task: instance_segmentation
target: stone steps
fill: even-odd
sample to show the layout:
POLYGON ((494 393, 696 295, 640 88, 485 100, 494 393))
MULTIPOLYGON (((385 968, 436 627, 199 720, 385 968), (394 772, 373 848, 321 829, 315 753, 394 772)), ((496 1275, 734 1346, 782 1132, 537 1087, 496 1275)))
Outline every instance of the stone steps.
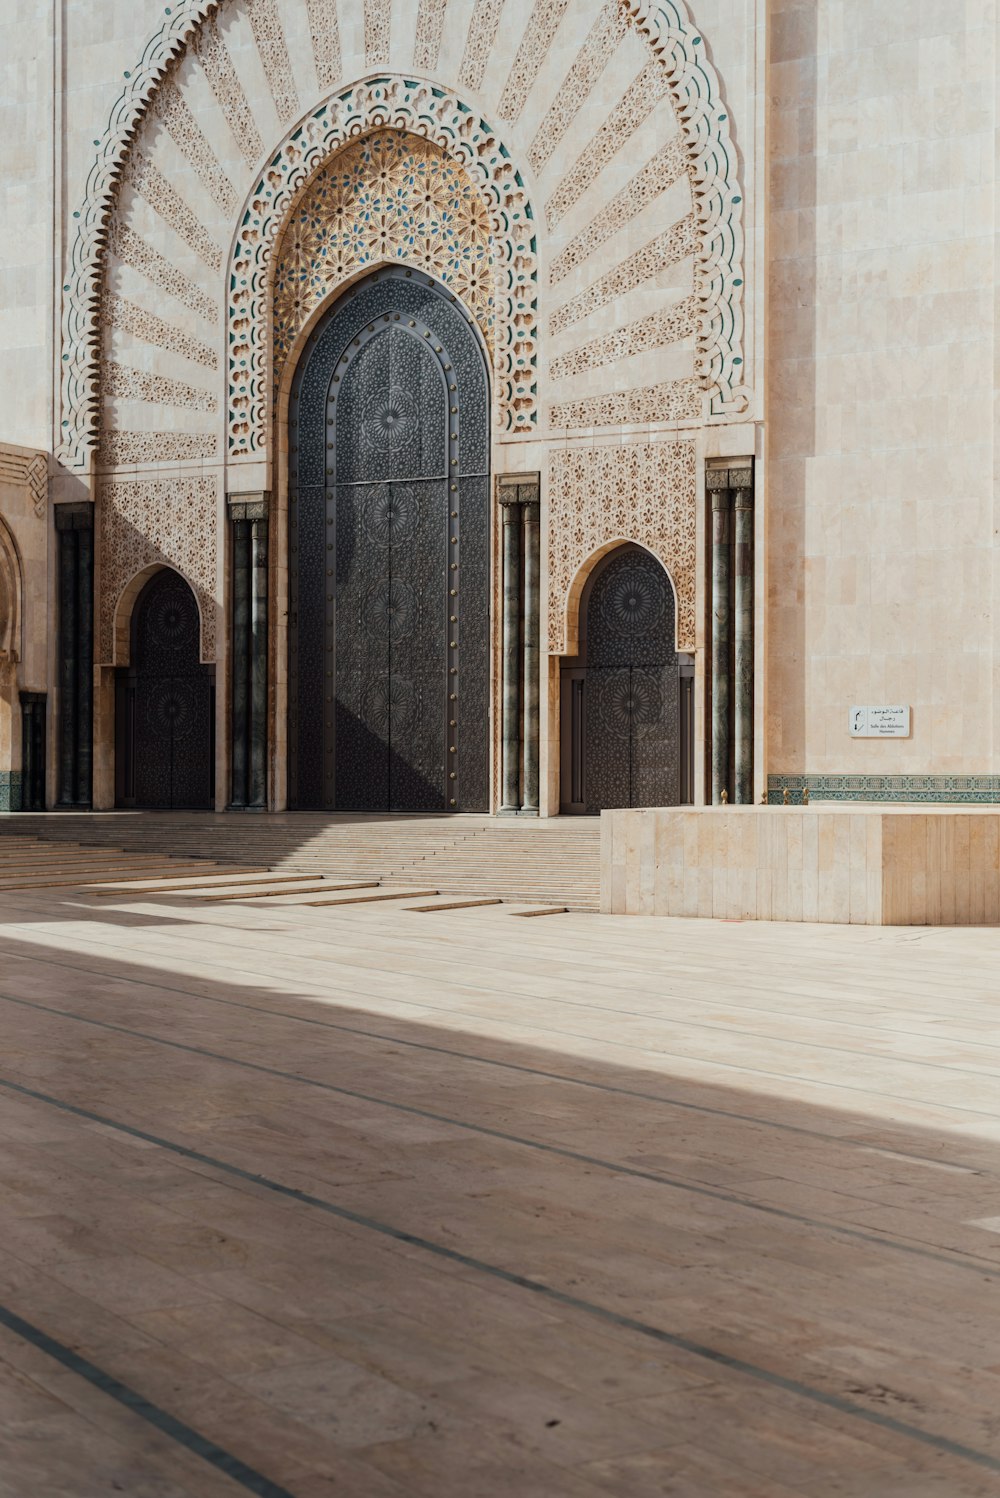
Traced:
POLYGON ((506 820, 475 816, 320 815, 308 813, 261 815, 170 813, 25 814, 0 819, 0 864, 7 853, 8 839, 20 844, 19 857, 43 858, 47 848, 59 863, 56 845, 90 859, 98 883, 97 860, 102 849, 109 875, 119 859, 162 858, 183 861, 185 874, 197 858, 229 868, 326 879, 370 881, 390 888, 433 889, 443 895, 551 904, 578 910, 599 909, 599 825, 596 819, 506 820))

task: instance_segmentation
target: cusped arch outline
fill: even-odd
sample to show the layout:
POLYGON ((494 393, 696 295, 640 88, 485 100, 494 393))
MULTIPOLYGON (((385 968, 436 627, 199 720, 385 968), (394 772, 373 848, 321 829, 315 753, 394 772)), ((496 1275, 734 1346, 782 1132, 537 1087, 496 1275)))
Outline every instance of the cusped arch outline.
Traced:
POLYGON ((15 664, 20 659, 22 634, 23 580, 20 554, 13 533, 0 515, 0 664, 15 664))
MULTIPOLYGON (((699 373, 709 400, 709 414, 721 418, 747 410, 750 394, 743 383, 743 232, 737 156, 717 76, 706 57, 703 40, 681 0, 618 0, 623 10, 667 71, 670 91, 691 155, 702 242, 697 266, 703 325, 698 342, 699 373)), ((204 21, 226 7, 230 0, 177 0, 149 41, 135 67, 125 72, 125 84, 112 109, 103 134, 95 140, 96 156, 88 176, 82 206, 73 213, 77 226, 63 287, 61 439, 55 456, 71 472, 86 473, 100 420, 100 299, 110 218, 121 186, 124 163, 159 86, 173 63, 188 49, 204 21)))
POLYGON ((668 579, 674 603, 674 629, 673 648, 677 651, 685 650, 679 638, 679 614, 682 601, 672 569, 666 558, 647 542, 630 535, 623 534, 608 540, 593 550, 579 565, 566 593, 564 653, 569 657, 579 654, 582 608, 587 585, 602 561, 608 556, 626 546, 635 545, 660 566, 668 579))
POLYGON ((137 65, 124 73, 126 84, 115 103, 102 136, 94 141, 97 153, 87 179, 82 205, 73 215, 77 225, 65 280, 62 322, 61 437, 55 456, 72 472, 85 473, 100 419, 100 337, 99 308, 110 219, 121 187, 123 166, 157 89, 173 63, 185 52, 198 28, 227 2, 223 0, 180 0, 171 9, 166 20, 148 42, 137 65))
POLYGON ((718 75, 707 57, 705 42, 682 0, 619 0, 631 20, 667 71, 672 101, 687 145, 692 167, 692 190, 699 221, 699 248, 696 254, 696 294, 701 305, 702 325, 698 342, 698 373, 708 396, 708 416, 722 417, 746 413, 752 395, 745 381, 743 287, 744 229, 738 156, 718 75))
POLYGON ((537 334, 538 276, 534 216, 524 182, 496 131, 453 92, 398 76, 384 74, 336 94, 296 125, 269 161, 246 200, 229 265, 227 318, 228 450, 232 457, 266 452, 269 414, 267 395, 272 263, 282 228, 314 176, 337 151, 366 134, 395 128, 427 139, 462 166, 483 197, 493 229, 497 307, 494 355, 494 405, 498 431, 531 431, 537 420, 537 334))

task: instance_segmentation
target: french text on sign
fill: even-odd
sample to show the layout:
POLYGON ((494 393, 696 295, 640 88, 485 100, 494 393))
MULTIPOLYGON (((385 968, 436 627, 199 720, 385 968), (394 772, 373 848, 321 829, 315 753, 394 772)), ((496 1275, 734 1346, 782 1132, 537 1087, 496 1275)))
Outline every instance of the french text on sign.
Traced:
POLYGON ((910 735, 910 707, 906 705, 871 705, 867 706, 852 706, 850 710, 849 727, 850 736, 872 738, 904 738, 910 735))

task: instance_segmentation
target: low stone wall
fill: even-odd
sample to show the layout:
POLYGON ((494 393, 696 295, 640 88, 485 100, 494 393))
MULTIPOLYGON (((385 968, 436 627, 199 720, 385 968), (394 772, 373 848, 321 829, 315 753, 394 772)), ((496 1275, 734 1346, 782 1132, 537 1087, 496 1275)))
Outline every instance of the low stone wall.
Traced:
POLYGON ((671 808, 608 811, 602 814, 601 908, 603 913, 892 925, 1000 925, 1000 809, 854 806, 806 808, 763 807, 671 808))

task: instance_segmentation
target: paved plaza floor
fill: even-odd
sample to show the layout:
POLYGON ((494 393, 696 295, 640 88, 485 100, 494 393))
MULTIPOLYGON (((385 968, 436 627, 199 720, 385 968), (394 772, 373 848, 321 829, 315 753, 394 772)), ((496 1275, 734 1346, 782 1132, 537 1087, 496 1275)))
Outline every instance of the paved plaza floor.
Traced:
POLYGON ((509 905, 425 913, 384 905, 332 908, 38 888, 0 893, 0 1487, 1 1498, 233 1498, 241 1492, 279 1498, 951 1498, 1000 1493, 1000 932, 761 925, 562 915, 523 920, 509 905))

